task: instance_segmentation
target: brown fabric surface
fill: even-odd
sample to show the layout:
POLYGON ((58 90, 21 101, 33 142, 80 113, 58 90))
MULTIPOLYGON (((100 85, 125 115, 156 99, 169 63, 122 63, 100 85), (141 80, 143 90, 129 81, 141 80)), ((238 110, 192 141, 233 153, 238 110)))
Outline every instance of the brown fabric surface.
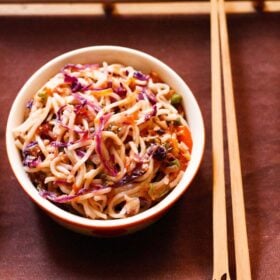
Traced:
MULTIPOLYGON (((0 279, 212 279, 212 198, 211 187, 212 183, 210 107, 210 49, 209 18, 205 16, 186 17, 97 19, 81 18, 0 18, 0 59, 2 67, 0 74, 0 103, 1 107, 0 122, 1 179, 0 196, 0 279), (207 139, 204 160, 196 178, 187 192, 171 211, 157 223, 144 230, 133 235, 114 239, 97 239, 73 233, 59 226, 33 205, 20 188, 9 166, 5 150, 5 126, 10 107, 19 89, 31 74, 50 59, 64 52, 81 47, 100 44, 109 44, 127 46, 145 51, 163 60, 182 76, 193 91, 201 107, 205 121, 207 139)), ((229 21, 232 61, 236 99, 241 154, 253 279, 279 279, 280 269, 279 170, 280 161, 279 157, 280 59, 279 51, 280 47, 280 13, 267 15, 253 15, 231 16, 229 21)), ((234 262, 232 228, 230 225, 229 236, 230 258, 230 269, 234 280, 234 262)))

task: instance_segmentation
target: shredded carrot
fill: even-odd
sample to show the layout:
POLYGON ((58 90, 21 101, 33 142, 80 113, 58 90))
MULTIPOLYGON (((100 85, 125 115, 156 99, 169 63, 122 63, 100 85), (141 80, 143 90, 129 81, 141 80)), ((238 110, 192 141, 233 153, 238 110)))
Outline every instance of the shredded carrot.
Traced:
POLYGON ((139 119, 138 118, 138 111, 135 112, 131 115, 127 116, 126 115, 123 122, 127 124, 134 124, 135 120, 139 119))
POLYGON ((179 150, 178 143, 177 139, 172 137, 170 140, 172 142, 170 143, 172 147, 172 151, 173 155, 177 157, 179 153, 179 150))
POLYGON ((184 143, 189 147, 190 151, 191 152, 193 144, 191 134, 189 129, 185 126, 178 126, 177 131, 177 136, 178 140, 183 142, 184 143))
POLYGON ((171 97, 175 92, 175 90, 171 89, 166 95, 165 97, 168 99, 171 99, 171 97))
POLYGON ((73 183, 72 188, 76 194, 80 189, 80 187, 78 187, 75 183, 74 185, 73 183))
POLYGON ((112 94, 113 92, 112 88, 106 88, 108 89, 98 90, 93 90, 91 91, 91 95, 102 96, 106 96, 112 94))
POLYGON ((162 83, 163 82, 157 73, 153 71, 151 71, 149 75, 154 83, 162 83))
POLYGON ((131 89, 133 92, 135 90, 136 84, 135 79, 132 77, 127 80, 127 84, 131 89))

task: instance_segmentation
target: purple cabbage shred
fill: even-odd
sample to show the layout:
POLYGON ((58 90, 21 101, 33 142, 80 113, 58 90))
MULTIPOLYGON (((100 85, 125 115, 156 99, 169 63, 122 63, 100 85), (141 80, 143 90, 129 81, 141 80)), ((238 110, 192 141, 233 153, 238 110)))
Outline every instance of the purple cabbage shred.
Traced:
POLYGON ((85 106, 86 105, 90 106, 92 108, 97 112, 98 112, 102 109, 99 105, 92 102, 88 100, 79 94, 75 93, 74 95, 73 93, 74 98, 80 102, 81 104, 81 105, 85 106))
POLYGON ((146 94, 151 104, 153 104, 153 105, 157 103, 157 101, 155 95, 151 92, 146 92, 146 94))
POLYGON ((152 106, 152 111, 149 113, 145 115, 145 121, 147 121, 153 117, 156 116, 157 112, 157 106, 155 105, 152 106))
POLYGON ((141 100, 145 100, 145 97, 143 92, 140 92, 139 94, 138 92, 137 101, 141 100))
POLYGON ((61 121, 61 117, 63 110, 66 106, 66 105, 62 106, 61 106, 57 112, 56 114, 58 122, 59 121, 61 121))
POLYGON ((114 88, 114 92, 118 94, 120 97, 124 98, 126 96, 127 92, 127 90, 122 86, 119 87, 115 89, 114 88))
POLYGON ((29 155, 32 155, 32 148, 36 146, 37 144, 38 146, 38 142, 37 141, 33 141, 29 143, 22 152, 24 159, 29 155))
POLYGON ((65 73, 64 74, 64 82, 70 84, 71 89, 73 93, 80 92, 78 91, 83 91, 87 90, 90 86, 91 85, 84 86, 79 82, 77 77, 71 76, 65 73))
POLYGON ((40 157, 36 157, 31 155, 27 155, 24 157, 23 164, 25 166, 26 166, 30 168, 36 168, 41 161, 40 157))
POLYGON ((147 81, 149 78, 149 76, 142 73, 143 72, 137 71, 135 73, 134 71, 133 77, 139 80, 143 81, 147 81))
POLYGON ((117 186, 122 186, 133 181, 139 177, 145 174, 146 172, 146 171, 142 169, 143 162, 138 162, 135 167, 130 174, 125 175, 117 184, 117 186))
POLYGON ((37 141, 33 141, 29 143, 25 148, 25 150, 27 150, 37 145, 39 143, 37 141))
POLYGON ((34 100, 32 99, 31 99, 27 102, 26 107, 27 109, 31 110, 31 109, 33 105, 34 100))
POLYGON ((166 151, 165 147, 161 146, 158 146, 154 152, 153 154, 153 158, 154 158, 159 161, 161 161, 165 159, 167 154, 166 151))
POLYGON ((51 145, 58 148, 62 148, 66 147, 71 143, 65 143, 57 141, 53 141, 52 143, 51 141, 51 145))
POLYGON ((144 87, 140 93, 138 93, 138 98, 137 96, 138 101, 141 100, 145 100, 146 97, 148 101, 153 105, 155 105, 157 103, 156 96, 150 91, 145 88, 144 87))
POLYGON ((82 156, 83 158, 86 153, 84 151, 80 150, 76 150, 76 154, 80 157, 82 158, 82 156))

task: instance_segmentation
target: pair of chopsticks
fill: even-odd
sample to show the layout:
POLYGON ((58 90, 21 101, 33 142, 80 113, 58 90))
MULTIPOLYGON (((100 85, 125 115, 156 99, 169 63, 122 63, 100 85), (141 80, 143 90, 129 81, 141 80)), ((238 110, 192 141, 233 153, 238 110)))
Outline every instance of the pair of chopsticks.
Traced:
POLYGON ((224 161, 223 130, 222 105, 222 76, 224 84, 224 95, 229 157, 230 177, 234 235, 236 274, 237 280, 251 280, 251 274, 248 245, 243 190, 238 137, 236 115, 235 110, 231 66, 229 48, 228 35, 224 5, 224 0, 211 0, 211 69, 212 91, 212 142, 213 164, 213 241, 214 259, 213 280, 230 279, 228 260, 227 229, 224 161))

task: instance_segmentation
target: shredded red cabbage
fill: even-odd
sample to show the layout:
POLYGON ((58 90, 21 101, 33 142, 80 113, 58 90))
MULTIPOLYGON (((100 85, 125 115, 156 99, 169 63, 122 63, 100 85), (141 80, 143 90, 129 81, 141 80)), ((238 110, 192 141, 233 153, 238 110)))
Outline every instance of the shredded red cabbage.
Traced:
POLYGON ((149 102, 153 105, 157 103, 156 97, 151 91, 146 89, 147 88, 143 88, 141 92, 138 93, 137 99, 138 101, 141 100, 145 100, 145 96, 149 102))
POLYGON ((60 121, 61 121, 61 116, 63 112, 63 109, 67 106, 65 105, 64 105, 60 107, 56 114, 57 120, 60 121))
POLYGON ((73 93, 81 91, 86 91, 84 90, 90 89, 88 88, 92 85, 83 85, 79 82, 77 77, 71 76, 65 73, 64 74, 64 82, 68 84, 70 84, 71 89, 73 93))
POLYGON ((113 83, 111 82, 113 81, 108 81, 107 84, 108 88, 112 88, 113 83))
POLYGON ((144 162, 138 162, 135 167, 130 174, 127 174, 115 185, 120 186, 124 185, 133 181, 139 177, 145 174, 146 172, 147 171, 142 169, 143 163, 144 162))
POLYGON ((76 150, 76 154, 80 157, 82 158, 82 156, 83 158, 86 153, 84 151, 80 150, 76 150))
POLYGON ((34 148, 38 145, 38 142, 37 141, 33 141, 29 143, 22 152, 23 158, 23 165, 28 167, 31 168, 36 168, 37 166, 42 160, 40 156, 41 151, 38 147, 38 149, 34 148))
POLYGON ((120 86, 116 88, 113 89, 115 93, 117 93, 120 97, 124 98, 126 96, 127 92, 128 91, 124 88, 122 83, 120 83, 120 86))
POLYGON ((145 98, 143 93, 142 90, 139 94, 138 92, 137 101, 141 100, 145 100, 145 98))
POLYGON ((155 95, 151 92, 147 93, 149 92, 146 93, 149 100, 152 105, 153 103, 153 105, 157 103, 157 101, 155 95))
MULTIPOLYGON (((146 155, 149 157, 153 156, 154 152, 155 152, 158 146, 159 145, 152 144, 147 150, 146 155)), ((144 156, 145 158, 145 155, 144 156)))
POLYGON ((71 142, 67 143, 56 141, 54 141, 50 143, 51 145, 55 147, 60 148, 68 147, 70 143, 71 142))
POLYGON ((137 72, 134 72, 133 77, 139 80, 144 81, 148 81, 149 77, 150 76, 146 75, 139 71, 135 71, 137 72))
POLYGON ((33 141, 31 142, 25 147, 24 151, 29 149, 37 145, 39 143, 37 141, 33 141))
POLYGON ((99 105, 92 102, 88 100, 79 94, 75 93, 74 95, 73 93, 74 98, 80 102, 83 106, 86 105, 90 106, 92 108, 97 112, 98 112, 102 109, 99 105))
POLYGON ((28 166, 28 161, 29 163, 31 159, 26 159, 27 155, 28 156, 32 156, 36 158, 38 152, 35 152, 35 155, 34 153, 34 149, 32 149, 38 145, 38 142, 37 141, 33 141, 29 143, 25 148, 26 149, 23 149, 22 153, 24 160, 26 160, 26 166, 28 166))
POLYGON ((144 94, 145 94, 152 105, 156 104, 157 102, 156 97, 152 92, 152 91, 145 89, 143 93, 144 94))
POLYGON ((153 154, 153 158, 154 158, 159 161, 161 161, 165 159, 167 154, 166 150, 164 146, 158 146, 154 152, 153 154))
POLYGON ((23 165, 28 167, 31 168, 36 168, 41 161, 41 158, 40 157, 36 157, 32 155, 26 155, 25 157, 24 155, 23 164, 23 165))
POLYGON ((145 115, 145 117, 144 121, 148 121, 150 119, 154 116, 156 116, 157 112, 157 106, 155 105, 152 106, 152 111, 149 113, 145 115))
POLYGON ((32 99, 31 99, 27 102, 26 107, 26 108, 30 110, 32 108, 34 100, 32 99))

